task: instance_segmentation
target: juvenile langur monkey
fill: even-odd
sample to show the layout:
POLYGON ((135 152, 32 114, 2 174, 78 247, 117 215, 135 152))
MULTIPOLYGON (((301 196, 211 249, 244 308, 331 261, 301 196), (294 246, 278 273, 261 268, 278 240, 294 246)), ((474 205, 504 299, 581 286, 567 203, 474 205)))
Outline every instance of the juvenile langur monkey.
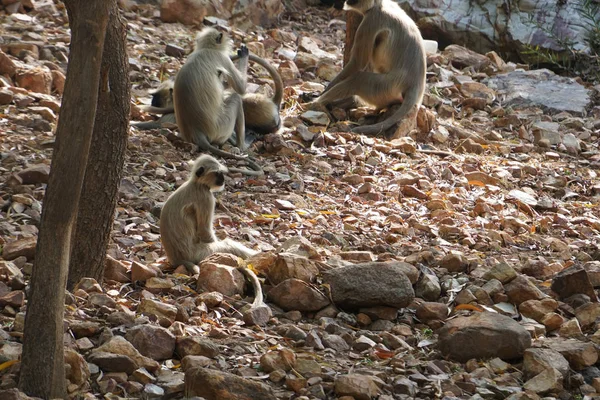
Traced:
POLYGON ((248 49, 244 46, 238 51, 240 71, 237 69, 229 57, 231 42, 225 34, 213 28, 205 28, 197 34, 195 49, 176 76, 173 89, 174 110, 181 135, 183 139, 198 145, 200 149, 222 157, 246 161, 253 171, 243 169, 230 171, 242 172, 251 175, 263 175, 262 169, 246 157, 235 155, 217 148, 213 144, 222 145, 229 139, 235 129, 237 146, 242 150, 246 150, 245 139, 245 123, 241 96, 245 94, 246 86, 246 73, 248 65, 248 49), (230 89, 225 89, 222 82, 223 78, 227 80, 230 89))
MULTIPOLYGON (((279 113, 281 104, 283 97, 283 82, 277 70, 267 61, 253 54, 249 54, 249 60, 260 65, 267 70, 274 82, 275 90, 272 98, 262 94, 256 93, 246 93, 242 97, 246 134, 250 131, 262 135, 276 132, 281 126, 281 119, 279 113)), ((156 121, 148 122, 140 122, 133 125, 139 129, 153 129, 160 128, 162 123, 176 124, 172 97, 173 87, 173 80, 167 80, 160 85, 153 93, 151 106, 143 108, 145 111, 156 114, 162 114, 162 117, 156 121)), ((236 61, 240 58, 238 55, 231 57, 232 61, 236 61)))
POLYGON ((176 121, 173 104, 173 94, 172 96, 174 80, 169 78, 168 80, 164 81, 152 92, 151 91, 152 97, 151 105, 142 107, 142 109, 146 112, 154 114, 162 114, 158 120, 132 123, 137 129, 142 130, 159 129, 165 124, 175 125, 176 121))
MULTIPOLYGON (((213 225, 215 201, 212 192, 221 191, 224 187, 224 178, 227 168, 210 155, 202 155, 196 159, 187 181, 176 190, 167 200, 161 212, 160 221, 160 227, 161 241, 169 262, 173 266, 183 265, 192 273, 198 273, 199 269, 197 264, 213 253, 230 253, 245 259, 258 253, 231 239, 219 240, 215 235, 213 225)), ((253 308, 263 305, 263 296, 259 280, 252 271, 244 267, 239 267, 240 271, 251 281, 255 294, 253 308)), ((270 318, 270 310, 267 306, 262 312, 268 312, 270 318)))
POLYGON ((421 105, 426 83, 426 59, 422 36, 414 21, 393 0, 346 0, 344 9, 359 12, 364 17, 357 30, 349 61, 343 69, 330 83, 322 94, 313 102, 309 104, 309 108, 320 108, 335 101, 342 100, 355 96, 379 109, 388 107, 402 101, 402 105, 385 120, 375 124, 353 128, 353 132, 373 135, 384 132, 396 124, 414 108, 421 105))

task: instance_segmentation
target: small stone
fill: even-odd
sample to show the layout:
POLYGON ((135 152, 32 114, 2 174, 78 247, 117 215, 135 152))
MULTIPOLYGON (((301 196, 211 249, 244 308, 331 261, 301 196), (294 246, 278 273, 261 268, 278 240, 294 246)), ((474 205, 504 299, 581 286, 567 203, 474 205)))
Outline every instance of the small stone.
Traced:
POLYGON ((527 317, 535 320, 541 322, 546 314, 554 312, 558 307, 558 303, 556 300, 549 298, 541 300, 528 300, 520 304, 518 308, 520 313, 527 317))
POLYGON ((439 332, 439 347, 443 354, 458 361, 464 362, 472 358, 482 358, 497 357, 507 360, 521 357, 526 349, 531 346, 531 337, 527 331, 510 317, 488 312, 481 312, 469 317, 461 317, 449 320, 439 332))
POLYGON ((506 263, 499 263, 493 267, 489 271, 484 274, 483 279, 488 281, 494 279, 498 280, 503 284, 505 284, 517 277, 517 273, 511 266, 506 263))
POLYGON ((440 267, 446 269, 450 272, 465 272, 468 267, 468 261, 464 255, 456 253, 450 253, 443 257, 443 258, 439 263, 440 267))
POLYGON ((182 358, 192 355, 193 356, 204 356, 210 358, 216 358, 220 353, 218 346, 211 340, 203 336, 187 336, 185 337, 178 337, 176 340, 176 353, 182 358))
POLYGON ((182 367, 185 372, 193 368, 204 367, 208 367, 212 364, 212 360, 205 356, 201 356, 189 355, 182 358, 182 367))
POLYGON ((524 302, 528 300, 541 300, 544 296, 542 292, 528 279, 523 275, 519 275, 511 281, 505 285, 505 290, 510 302, 516 305, 519 305, 524 302))
POLYGON ((294 352, 288 349, 280 349, 282 350, 272 351, 264 354, 260 359, 260 363, 261 367, 264 371, 268 373, 277 370, 289 371, 295 367, 296 363, 296 356, 294 352))
POLYGON ((374 377, 356 374, 340 375, 335 380, 335 392, 337 396, 351 396, 356 400, 370 400, 378 396, 379 392, 379 388, 374 377))
POLYGON ((300 115, 300 118, 305 121, 312 125, 327 126, 330 122, 328 115, 326 113, 319 111, 315 111, 309 110, 300 115))
POLYGON ((317 311, 327 306, 330 302, 327 296, 305 282, 298 279, 288 279, 279 284, 268 292, 269 298, 276 304, 285 310, 312 311, 317 311))
POLYGON ((548 368, 543 371, 525 383, 523 387, 525 390, 529 390, 533 392, 541 394, 554 393, 560 393, 563 389, 563 384, 562 386, 563 377, 561 373, 554 368, 548 368))
POLYGON ((576 294, 584 294, 590 297, 591 300, 595 302, 598 300, 586 270, 580 265, 576 265, 563 270, 555 276, 552 282, 551 289, 560 296, 561 300, 576 294))
POLYGON ((540 322, 545 326, 547 331, 550 332, 560 328, 561 326, 565 321, 564 317, 556 313, 549 313, 544 316, 540 322))
POLYGON ((418 307, 416 311, 416 316, 420 321, 426 322, 432 320, 439 320, 444 321, 448 316, 449 311, 447 305, 442 303, 432 302, 422 302, 418 307))
POLYGON ((236 294, 244 294, 245 279, 242 273, 237 268, 208 261, 203 261, 200 266, 200 273, 198 277, 197 284, 198 288, 208 292, 215 291, 219 292, 226 296, 233 296, 236 294))
POLYGON ((352 347, 355 350, 361 352, 370 349, 376 345, 376 344, 377 343, 363 335, 361 335, 354 343, 352 347))
POLYGON ((138 312, 143 314, 156 316, 158 319, 161 326, 170 326, 174 322, 177 315, 177 307, 173 305, 165 303, 150 299, 143 299, 138 307, 138 312))
POLYGON ((593 343, 585 342, 573 339, 563 340, 565 339, 552 339, 544 342, 548 347, 560 353, 568 360, 570 365, 574 370, 579 371, 585 369, 585 368, 595 364, 598 359, 598 354, 593 343))
POLYGON ((143 355, 158 361, 164 360, 172 358, 175 347, 176 338, 173 334, 164 328, 151 325, 140 325, 127 330, 126 339, 133 344, 136 349, 143 355))
POLYGON ((176 45, 168 43, 165 48, 165 54, 170 56, 179 58, 184 56, 186 53, 185 49, 176 45))
POLYGON ((565 357, 558 352, 551 349, 543 348, 530 348, 525 351, 523 358, 523 369, 526 379, 532 378, 547 369, 554 368, 558 370, 563 376, 567 376, 569 369, 569 363, 565 357))
POLYGON ((204 368, 193 368, 185 372, 185 387, 184 396, 187 398, 198 396, 207 399, 232 400, 241 400, 245 399, 260 400, 276 400, 277 398, 269 387, 259 382, 221 371, 204 368))
POLYGON ((579 339, 583 338, 583 334, 578 319, 572 319, 562 324, 559 333, 560 337, 579 339))
POLYGON ((26 238, 20 239, 7 243, 3 246, 2 255, 4 259, 9 261, 17 258, 23 256, 30 260, 34 259, 37 241, 37 237, 28 237, 26 238))

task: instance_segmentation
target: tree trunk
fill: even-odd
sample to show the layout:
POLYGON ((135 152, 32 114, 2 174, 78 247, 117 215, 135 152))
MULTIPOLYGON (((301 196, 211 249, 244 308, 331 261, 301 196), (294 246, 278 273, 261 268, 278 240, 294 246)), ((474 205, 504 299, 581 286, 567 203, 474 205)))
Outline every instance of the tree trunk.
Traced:
POLYGON ((45 398, 65 398, 66 393, 64 364, 63 331, 64 300, 70 253, 71 234, 74 226, 92 133, 97 102, 97 92, 100 74, 100 64, 109 8, 114 1, 96 0, 65 0, 72 36, 65 88, 57 130, 50 175, 43 203, 41 222, 31 283, 31 290, 27 306, 19 387, 29 395, 45 398))
POLYGON ((100 282, 103 276, 106 250, 114 220, 114 213, 124 160, 127 140, 130 106, 130 90, 126 44, 126 25, 116 4, 111 8, 102 58, 101 80, 98 92, 98 104, 91 147, 93 151, 89 154, 78 212, 75 233, 72 243, 71 259, 67 285, 70 290, 82 277, 91 277, 100 282))
POLYGON ((353 45, 356 32, 363 18, 361 14, 357 12, 353 11, 346 11, 346 36, 344 52, 343 61, 345 66, 347 64, 350 58, 351 52, 353 45))

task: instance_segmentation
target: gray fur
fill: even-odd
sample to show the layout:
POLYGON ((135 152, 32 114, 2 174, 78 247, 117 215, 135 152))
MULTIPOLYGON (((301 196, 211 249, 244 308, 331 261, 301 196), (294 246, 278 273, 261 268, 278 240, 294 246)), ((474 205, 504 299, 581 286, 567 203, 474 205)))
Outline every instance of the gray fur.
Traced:
POLYGON ((319 98, 314 102, 324 105, 356 95, 362 100, 380 109, 402 101, 402 106, 385 120, 379 123, 355 128, 354 132, 374 135, 385 131, 393 126, 408 114, 413 108, 421 105, 426 83, 426 59, 422 36, 414 21, 393 0, 359 0, 351 5, 345 4, 344 9, 363 13, 363 19, 357 30, 350 60, 340 73, 331 82, 319 98))

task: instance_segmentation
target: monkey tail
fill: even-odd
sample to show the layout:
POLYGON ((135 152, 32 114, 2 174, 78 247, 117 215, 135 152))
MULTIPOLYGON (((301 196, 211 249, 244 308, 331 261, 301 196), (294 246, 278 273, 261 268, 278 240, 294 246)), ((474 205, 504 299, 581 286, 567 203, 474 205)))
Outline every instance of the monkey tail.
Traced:
POLYGON ((146 112, 154 114, 165 114, 174 113, 175 111, 174 106, 166 107, 145 106, 141 108, 146 112))
POLYGON ((255 294, 255 298, 252 305, 254 307, 262 305, 264 301, 264 297, 262 292, 262 288, 259 280, 255 273, 251 270, 245 267, 240 267, 239 269, 251 283, 255 294))
MULTIPOLYGON (((270 75, 274 82, 275 89, 274 94, 272 100, 277 107, 278 111, 279 111, 283 97, 284 88, 282 79, 276 68, 272 66, 269 62, 264 59, 253 54, 249 54, 249 60, 254 62, 262 66, 270 75)), ((231 61, 236 61, 240 57, 237 55, 231 57, 231 61)))
POLYGON ((393 114, 383 121, 375 124, 357 127, 352 130, 354 132, 369 135, 376 135, 386 131, 396 124, 410 112, 415 105, 419 106, 422 101, 425 82, 423 78, 423 81, 416 84, 404 93, 404 98, 401 107, 393 113, 393 114))
POLYGON ((237 172, 245 174, 251 176, 260 176, 265 175, 261 167, 248 157, 242 157, 220 149, 216 147, 209 143, 205 135, 201 134, 196 136, 199 140, 198 144, 199 149, 210 152, 215 155, 222 157, 236 160, 245 161, 252 170, 245 169, 231 168, 227 168, 232 172, 237 172))

